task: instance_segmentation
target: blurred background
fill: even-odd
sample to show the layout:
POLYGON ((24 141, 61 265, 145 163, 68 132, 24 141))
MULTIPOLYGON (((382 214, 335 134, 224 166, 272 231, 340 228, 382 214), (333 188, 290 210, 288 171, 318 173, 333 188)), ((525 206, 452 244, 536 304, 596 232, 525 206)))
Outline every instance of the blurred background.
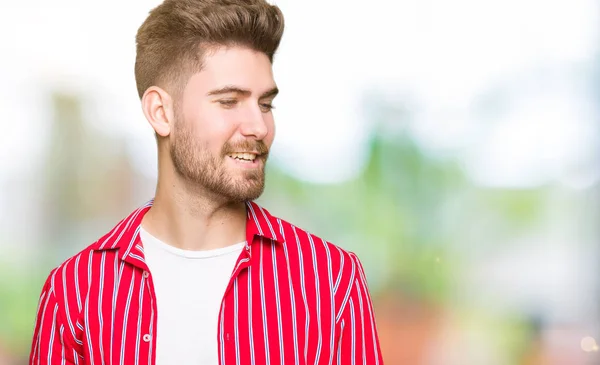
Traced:
MULTIPOLYGON (((375 307, 385 364, 394 365, 600 365, 600 66, 600 4, 594 0, 372 0, 368 2, 321 0, 276 0, 286 16, 286 32, 274 66, 280 93, 274 110, 278 131, 267 176, 267 188, 259 202, 273 213, 358 254, 364 264, 375 307)), ((26 364, 41 286, 51 269, 101 236, 120 219, 153 196, 156 176, 155 141, 139 105, 133 74, 136 30, 159 0, 94 2, 69 0, 12 2, 0 1, 0 110, 2 118, 0 141, 0 365, 26 364)))

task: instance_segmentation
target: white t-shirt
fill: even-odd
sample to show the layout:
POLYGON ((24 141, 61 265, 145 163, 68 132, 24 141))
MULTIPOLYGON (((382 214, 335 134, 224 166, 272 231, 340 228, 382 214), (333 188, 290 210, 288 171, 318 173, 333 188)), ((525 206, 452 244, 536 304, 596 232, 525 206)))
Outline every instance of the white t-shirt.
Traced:
POLYGON ((218 249, 199 251, 182 250, 164 243, 141 228, 140 235, 144 248, 145 259, 152 275, 157 301, 156 365, 190 364, 199 365, 218 365, 218 318, 222 299, 236 262, 246 242, 218 249))

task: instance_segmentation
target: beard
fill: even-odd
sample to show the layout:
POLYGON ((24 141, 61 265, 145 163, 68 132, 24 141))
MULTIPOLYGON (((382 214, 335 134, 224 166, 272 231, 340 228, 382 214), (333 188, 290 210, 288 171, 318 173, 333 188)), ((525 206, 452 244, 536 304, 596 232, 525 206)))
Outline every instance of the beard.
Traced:
POLYGON ((264 192, 265 174, 264 170, 268 154, 268 147, 261 141, 244 141, 233 144, 228 142, 223 146, 220 155, 215 155, 210 152, 207 144, 195 140, 193 130, 182 118, 177 118, 175 123, 173 137, 170 150, 170 154, 176 173, 185 179, 206 191, 222 198, 228 202, 243 202, 257 199, 264 192), (259 168, 236 172, 228 170, 226 164, 227 154, 241 151, 254 151, 260 153, 255 159, 262 159, 262 163, 259 168))

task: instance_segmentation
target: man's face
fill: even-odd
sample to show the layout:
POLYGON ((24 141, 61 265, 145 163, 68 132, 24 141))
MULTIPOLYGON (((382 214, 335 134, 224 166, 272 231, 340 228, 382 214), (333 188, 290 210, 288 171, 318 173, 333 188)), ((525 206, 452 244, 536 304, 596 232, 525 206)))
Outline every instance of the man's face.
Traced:
POLYGON ((175 168, 179 175, 212 193, 219 195, 229 201, 236 202, 256 199, 262 194, 264 187, 266 159, 274 138, 275 130, 271 106, 277 91, 272 72, 272 65, 266 55, 246 48, 234 47, 227 48, 223 47, 205 56, 204 69, 191 77, 176 108, 176 119, 172 130, 170 154, 175 168))

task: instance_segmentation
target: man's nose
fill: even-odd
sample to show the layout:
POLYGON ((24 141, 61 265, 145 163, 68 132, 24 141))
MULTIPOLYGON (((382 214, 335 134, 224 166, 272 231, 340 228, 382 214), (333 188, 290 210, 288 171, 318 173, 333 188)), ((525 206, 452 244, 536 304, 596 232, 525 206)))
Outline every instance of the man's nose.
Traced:
POLYGON ((261 140, 265 138, 268 134, 268 130, 267 125, 265 121, 265 114, 263 113, 258 105, 251 107, 247 108, 247 110, 243 117, 240 128, 241 132, 244 136, 251 137, 255 138, 257 140, 261 140))

